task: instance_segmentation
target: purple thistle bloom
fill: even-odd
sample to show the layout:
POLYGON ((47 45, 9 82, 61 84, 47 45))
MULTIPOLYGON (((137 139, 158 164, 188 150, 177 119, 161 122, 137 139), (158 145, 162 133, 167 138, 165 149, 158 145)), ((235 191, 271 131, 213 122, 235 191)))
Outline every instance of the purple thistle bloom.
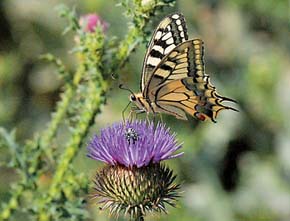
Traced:
POLYGON ((101 209, 109 209, 110 213, 117 216, 121 213, 128 214, 131 220, 144 220, 145 213, 155 211, 159 212, 166 211, 165 204, 175 206, 176 199, 180 196, 179 190, 180 186, 174 182, 176 177, 170 169, 163 164, 160 164, 160 161, 180 156, 184 153, 174 154, 174 152, 182 147, 178 144, 174 134, 171 133, 169 128, 166 128, 164 124, 158 123, 156 127, 152 122, 148 123, 145 121, 133 121, 135 122, 116 123, 109 127, 102 129, 99 136, 95 135, 88 146, 88 156, 93 159, 105 162, 107 165, 97 171, 94 181, 94 189, 93 198, 97 199, 101 209))
POLYGON ((170 133, 170 129, 166 128, 164 124, 158 123, 156 128, 152 122, 148 123, 145 121, 133 121, 135 122, 116 123, 109 127, 102 129, 99 136, 95 135, 88 146, 88 157, 89 157, 95 160, 99 160, 111 165, 116 165, 120 164, 129 167, 135 166, 138 168, 146 166, 150 163, 158 163, 163 160, 178 157, 184 153, 174 154, 175 151, 181 148, 181 144, 178 144, 174 134, 170 133))

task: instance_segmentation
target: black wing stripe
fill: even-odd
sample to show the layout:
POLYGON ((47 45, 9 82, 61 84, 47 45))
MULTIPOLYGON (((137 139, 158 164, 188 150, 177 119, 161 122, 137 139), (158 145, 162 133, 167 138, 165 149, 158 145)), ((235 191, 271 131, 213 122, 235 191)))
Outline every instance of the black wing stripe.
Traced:
POLYGON ((179 44, 187 40, 188 38, 187 34, 187 30, 185 20, 182 14, 177 13, 173 13, 162 20, 155 31, 150 42, 144 61, 143 65, 141 82, 140 83, 141 91, 144 92, 153 73, 154 68, 160 63, 161 59, 169 53, 179 44))
POLYGON ((145 57, 143 66, 141 86, 143 97, 155 105, 156 112, 162 112, 170 114, 182 119, 186 119, 186 113, 196 117, 201 120, 210 119, 215 122, 218 113, 224 109, 236 109, 222 104, 223 101, 234 101, 231 99, 218 95, 215 88, 210 82, 209 76, 205 74, 204 55, 204 48, 203 41, 199 39, 187 40, 187 31, 184 18, 181 14, 176 13, 167 17, 160 23, 153 36, 150 42, 148 50, 145 57))
MULTIPOLYGON (((204 74, 204 63, 202 59, 199 59, 198 64, 199 65, 195 65, 195 51, 198 50, 193 48, 197 45, 200 51, 204 50, 203 49, 203 41, 199 39, 195 39, 184 42, 179 45, 166 56, 162 60, 158 66, 154 69, 154 73, 151 78, 158 75, 160 80, 160 76, 164 77, 164 79, 158 82, 159 85, 170 82, 170 81, 184 78, 189 77, 195 77, 199 75, 203 78, 204 74)), ((156 81, 153 80, 154 84, 149 82, 149 87, 152 88, 157 86, 156 81)), ((144 96, 147 97, 148 95, 148 88, 144 92, 144 96)), ((199 80, 203 82, 203 79, 199 80)), ((202 58, 204 56, 199 56, 202 58)))

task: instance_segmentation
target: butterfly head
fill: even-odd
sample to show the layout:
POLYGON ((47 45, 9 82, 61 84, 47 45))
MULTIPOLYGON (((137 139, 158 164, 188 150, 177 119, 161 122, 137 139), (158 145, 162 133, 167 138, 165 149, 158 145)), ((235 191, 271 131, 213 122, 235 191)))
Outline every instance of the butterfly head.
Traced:
POLYGON ((129 97, 129 100, 132 102, 136 102, 137 98, 136 98, 135 94, 131 94, 129 97))
MULTIPOLYGON (((150 107, 148 106, 150 106, 147 100, 144 98, 142 93, 135 93, 131 91, 133 90, 129 90, 131 89, 124 87, 121 83, 119 86, 120 89, 123 89, 131 92, 130 96, 129 94, 129 99, 131 103, 135 104, 139 110, 146 112, 150 112, 150 107)), ((129 102, 128 106, 130 104, 129 102)))
POLYGON ((131 102, 135 104, 138 108, 138 109, 143 110, 147 111, 146 110, 146 103, 147 103, 142 94, 143 93, 132 93, 131 95, 130 93, 129 99, 131 102))

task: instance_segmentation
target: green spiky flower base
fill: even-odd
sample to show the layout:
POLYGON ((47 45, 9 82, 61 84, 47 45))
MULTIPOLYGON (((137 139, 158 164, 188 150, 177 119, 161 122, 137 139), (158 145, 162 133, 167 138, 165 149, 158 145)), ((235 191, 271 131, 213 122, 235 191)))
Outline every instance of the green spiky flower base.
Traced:
POLYGON ((178 191, 181 185, 173 183, 176 177, 169 168, 159 163, 156 164, 149 164, 148 166, 139 168, 135 167, 129 168, 120 165, 118 166, 106 166, 97 172, 94 182, 95 182, 95 187, 94 198, 99 199, 98 203, 102 204, 102 209, 109 209, 110 213, 118 216, 121 213, 128 214, 132 220, 143 220, 143 216, 148 212, 156 211, 159 212, 166 212, 165 203, 175 207, 176 198, 180 195, 178 191))

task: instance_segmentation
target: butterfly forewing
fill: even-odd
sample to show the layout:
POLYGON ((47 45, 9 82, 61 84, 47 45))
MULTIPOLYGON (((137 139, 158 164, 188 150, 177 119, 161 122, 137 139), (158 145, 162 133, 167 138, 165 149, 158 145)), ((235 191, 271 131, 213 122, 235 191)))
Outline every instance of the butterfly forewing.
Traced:
POLYGON ((162 20, 156 29, 152 37, 148 47, 147 52, 145 56, 143 65, 141 83, 141 90, 144 94, 147 89, 148 82, 152 75, 154 70, 165 56, 178 45, 188 39, 187 32, 186 24, 183 15, 178 13, 175 13, 168 16, 162 20))
POLYGON ((196 81, 200 81, 203 82, 203 78, 205 77, 203 55, 204 51, 203 44, 202 40, 198 39, 193 39, 195 40, 190 40, 182 43, 176 47, 166 56, 162 60, 154 70, 149 82, 145 96, 150 97, 150 91, 157 87, 161 85, 169 82, 173 80, 185 78, 190 77, 194 77, 196 81))

